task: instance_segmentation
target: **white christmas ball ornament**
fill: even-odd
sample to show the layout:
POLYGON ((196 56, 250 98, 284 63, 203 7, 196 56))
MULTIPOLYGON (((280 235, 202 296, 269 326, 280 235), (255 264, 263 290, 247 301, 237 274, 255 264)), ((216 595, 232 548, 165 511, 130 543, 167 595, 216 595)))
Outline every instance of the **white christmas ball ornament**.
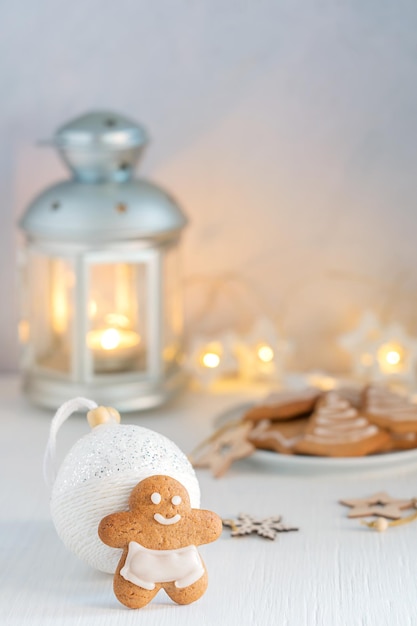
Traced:
POLYGON ((188 491, 192 508, 200 508, 200 490, 193 468, 184 453, 169 439, 151 430, 135 425, 120 425, 115 420, 97 426, 74 445, 61 465, 52 488, 51 501, 51 514, 58 534, 68 549, 91 566, 103 572, 114 573, 121 556, 122 551, 107 546, 100 541, 97 531, 100 520, 110 513, 127 510, 130 492, 137 483, 151 475, 166 474, 179 481, 188 491))

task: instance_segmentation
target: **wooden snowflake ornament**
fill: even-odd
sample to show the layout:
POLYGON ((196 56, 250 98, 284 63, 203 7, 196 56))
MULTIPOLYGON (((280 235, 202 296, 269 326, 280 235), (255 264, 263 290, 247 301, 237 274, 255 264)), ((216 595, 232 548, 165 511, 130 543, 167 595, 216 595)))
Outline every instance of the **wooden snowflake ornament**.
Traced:
POLYGON ((279 515, 268 517, 259 521, 246 513, 241 513, 236 520, 228 519, 223 520, 223 526, 233 529, 231 533, 232 537, 241 537, 245 535, 251 535, 255 533, 261 537, 274 540, 278 533, 287 532, 299 529, 288 526, 284 526, 281 521, 282 517, 279 515))
POLYGON ((240 514, 236 520, 228 519, 223 520, 223 525, 232 529, 231 536, 241 536, 255 534, 267 539, 274 540, 279 532, 298 531, 298 528, 284 526, 281 521, 283 517, 279 516, 272 516, 262 520, 258 520, 247 514, 240 514))

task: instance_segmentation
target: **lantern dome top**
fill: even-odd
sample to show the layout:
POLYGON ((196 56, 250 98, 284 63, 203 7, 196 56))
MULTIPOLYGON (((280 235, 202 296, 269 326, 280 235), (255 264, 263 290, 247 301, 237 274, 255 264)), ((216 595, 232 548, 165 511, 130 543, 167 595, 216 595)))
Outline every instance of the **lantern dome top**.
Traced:
POLYGON ((165 238, 176 235, 187 223, 186 217, 171 196, 150 182, 139 179, 119 183, 103 183, 91 185, 72 180, 62 182, 52 186, 35 198, 28 208, 20 223, 21 228, 32 238, 48 239, 60 241, 90 243, 140 239, 165 238))
POLYGON ((148 134, 142 126, 119 114, 107 111, 92 111, 78 117, 63 125, 55 133, 51 143, 56 146, 65 163, 70 168, 77 179, 86 182, 97 182, 107 180, 122 182, 130 178, 148 140, 148 134))
POLYGON ((87 148, 91 146, 99 146, 108 149, 117 149, 134 146, 141 146, 147 143, 148 139, 147 134, 144 128, 126 117, 113 112, 101 111, 94 111, 82 115, 72 120, 59 128, 54 135, 54 141, 58 146, 67 147, 73 147, 77 146, 87 148))
POLYGON ((111 112, 98 111, 87 113, 60 127, 54 135, 53 143, 74 175, 73 179, 61 182, 48 188, 32 201, 19 224, 29 237, 60 241, 89 243, 139 239, 164 238, 175 236, 185 225, 187 221, 180 208, 170 195, 155 185, 142 179, 132 179, 133 170, 147 141, 146 131, 139 125, 125 117, 111 112))

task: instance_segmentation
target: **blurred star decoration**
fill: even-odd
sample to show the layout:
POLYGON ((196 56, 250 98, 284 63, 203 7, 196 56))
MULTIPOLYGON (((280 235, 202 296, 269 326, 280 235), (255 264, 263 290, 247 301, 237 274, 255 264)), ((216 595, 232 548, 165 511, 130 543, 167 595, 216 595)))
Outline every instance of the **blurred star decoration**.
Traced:
POLYGON ((261 317, 256 320, 247 334, 241 334, 231 331, 224 332, 212 337, 198 336, 191 341, 185 364, 186 368, 194 380, 204 387, 209 387, 221 379, 228 378, 247 382, 265 381, 279 383, 282 379, 285 367, 285 361, 292 348, 291 343, 281 337, 275 324, 269 318, 261 317))
POLYGON ((192 340, 190 346, 185 364, 186 368, 195 380, 203 387, 207 387, 211 385, 218 379, 227 376, 234 376, 238 370, 238 363, 234 349, 237 339, 234 333, 228 332, 213 338, 198 336, 192 340))
POLYGON ((417 361, 417 340, 409 335, 399 323, 393 323, 383 327, 377 317, 372 312, 366 311, 363 316, 357 328, 339 338, 339 344, 350 354, 352 361, 352 374, 360 380, 367 382, 400 382, 411 386, 415 385, 417 361))
POLYGON ((236 346, 236 352, 238 356, 240 373, 245 380, 258 380, 281 381, 284 374, 284 366, 286 358, 291 350, 291 344, 279 336, 277 328, 268 318, 263 317, 256 320, 250 332, 245 336, 239 337, 236 346))

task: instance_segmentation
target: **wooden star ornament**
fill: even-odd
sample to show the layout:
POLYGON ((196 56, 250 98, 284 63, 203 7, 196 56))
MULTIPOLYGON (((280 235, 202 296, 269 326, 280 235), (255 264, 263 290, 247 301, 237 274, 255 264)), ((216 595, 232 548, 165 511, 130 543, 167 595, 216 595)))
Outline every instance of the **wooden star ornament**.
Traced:
POLYGON ((252 423, 240 423, 226 429, 222 429, 209 440, 208 444, 202 454, 192 459, 193 467, 209 467, 216 478, 223 476, 227 471, 235 460, 248 457, 255 451, 255 447, 247 440, 247 436, 252 427, 252 423))
POLYGON ((395 520, 401 518, 402 510, 410 508, 414 506, 414 502, 412 499, 408 500, 394 499, 384 492, 379 492, 368 498, 360 499, 350 499, 340 500, 341 504, 352 508, 348 515, 349 518, 354 518, 372 516, 382 517, 395 520))

